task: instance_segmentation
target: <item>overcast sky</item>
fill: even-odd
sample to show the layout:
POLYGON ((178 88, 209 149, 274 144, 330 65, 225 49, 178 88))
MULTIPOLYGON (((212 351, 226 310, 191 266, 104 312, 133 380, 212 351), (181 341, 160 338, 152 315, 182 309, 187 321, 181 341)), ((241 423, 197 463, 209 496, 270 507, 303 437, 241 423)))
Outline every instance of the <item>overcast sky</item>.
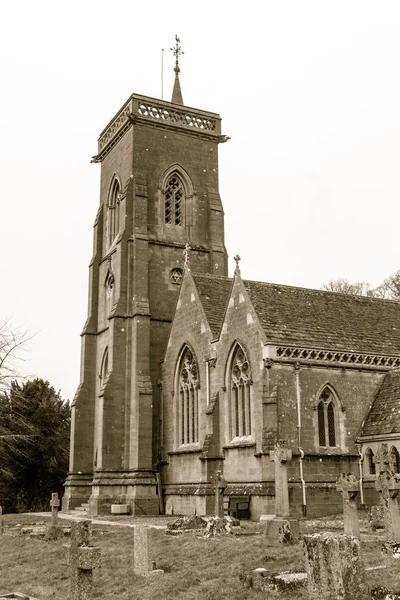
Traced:
POLYGON ((22 371, 47 379, 71 401, 79 381, 80 333, 86 318, 88 265, 92 251, 92 227, 98 206, 100 165, 89 164, 96 151, 98 134, 132 93, 161 97, 161 51, 164 47, 164 98, 171 99, 174 61, 170 50, 177 32, 184 54, 181 60, 181 83, 185 105, 221 113, 223 133, 232 138, 220 147, 220 190, 225 211, 226 243, 230 257, 240 253, 243 278, 318 288, 329 279, 341 277, 377 284, 400 268, 399 216, 400 186, 400 34, 400 3, 396 1, 317 0, 221 2, 107 0, 27 1, 1 2, 1 55, 0 132, 2 209, 0 222, 1 280, 0 321, 6 319, 37 333, 22 371))

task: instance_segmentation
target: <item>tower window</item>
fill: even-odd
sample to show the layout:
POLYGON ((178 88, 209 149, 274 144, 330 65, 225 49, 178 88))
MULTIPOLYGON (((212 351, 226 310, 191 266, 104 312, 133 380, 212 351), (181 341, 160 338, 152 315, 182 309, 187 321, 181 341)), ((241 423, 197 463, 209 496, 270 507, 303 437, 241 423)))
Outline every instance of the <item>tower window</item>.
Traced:
POLYGON ((170 281, 172 284, 179 285, 181 284, 183 276, 183 270, 179 268, 175 268, 171 270, 170 275, 170 281))
POLYGON ((245 351, 238 343, 233 353, 230 371, 230 383, 229 387, 230 393, 231 417, 231 428, 232 438, 251 435, 251 415, 250 392, 250 380, 251 382, 249 362, 245 351))
POLYGON ((180 405, 179 409, 180 415, 180 444, 195 443, 198 439, 198 388, 199 386, 197 362, 191 350, 187 346, 183 353, 179 370, 179 397, 180 405))
POLYGON ((318 425, 318 432, 319 446, 324 447, 336 447, 336 420, 337 422, 334 396, 329 387, 325 387, 320 395, 317 409, 318 425))
POLYGON ((110 246, 119 232, 120 226, 120 200, 121 196, 120 191, 120 186, 116 177, 112 183, 110 189, 108 204, 108 245, 110 246))
POLYGON ((182 207, 184 195, 184 190, 182 182, 178 176, 175 174, 168 179, 165 194, 165 223, 175 225, 182 225, 182 207))

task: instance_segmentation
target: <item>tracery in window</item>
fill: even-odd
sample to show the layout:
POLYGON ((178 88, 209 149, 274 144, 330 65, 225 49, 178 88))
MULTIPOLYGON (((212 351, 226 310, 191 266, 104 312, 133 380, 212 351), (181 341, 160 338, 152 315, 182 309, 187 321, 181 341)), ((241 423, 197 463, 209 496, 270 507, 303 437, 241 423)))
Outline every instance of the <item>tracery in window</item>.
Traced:
POLYGON ((317 410, 318 418, 318 431, 319 445, 323 447, 336 447, 336 420, 337 422, 336 414, 335 399, 333 393, 328 386, 324 388, 319 397, 317 410))
POLYGON ((389 458, 391 470, 395 473, 399 473, 400 471, 400 458, 399 453, 396 447, 392 446, 390 450, 390 453, 389 458))
POLYGON ((197 361, 189 347, 186 347, 181 358, 179 369, 179 400, 180 404, 179 408, 180 418, 180 444, 186 444, 193 443, 198 441, 198 395, 199 381, 197 361))
POLYGON ((170 275, 170 280, 172 284, 179 285, 181 284, 183 276, 183 272, 181 268, 175 268, 171 270, 170 275))
POLYGON ((121 201, 120 186, 117 178, 115 177, 111 185, 110 190, 108 202, 108 245, 110 246, 116 236, 119 232, 120 224, 120 203, 121 201))
POLYGON ((251 376, 249 363, 246 352, 240 344, 237 344, 233 352, 230 371, 230 383, 229 387, 230 391, 231 419, 231 428, 232 438, 247 436, 251 436, 252 426, 251 413, 250 390, 251 376))
POLYGON ((181 180, 175 172, 167 181, 165 192, 165 211, 164 215, 165 223, 175 225, 182 225, 182 217, 184 194, 184 188, 181 180))
POLYGON ((376 473, 376 466, 374 460, 374 454, 371 448, 368 447, 365 452, 364 457, 365 470, 366 474, 371 475, 375 475, 376 473))

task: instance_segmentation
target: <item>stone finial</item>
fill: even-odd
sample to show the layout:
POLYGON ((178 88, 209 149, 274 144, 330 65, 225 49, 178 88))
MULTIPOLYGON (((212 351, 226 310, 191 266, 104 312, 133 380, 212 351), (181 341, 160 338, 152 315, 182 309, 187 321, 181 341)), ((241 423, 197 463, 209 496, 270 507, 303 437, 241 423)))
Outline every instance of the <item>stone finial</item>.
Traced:
POLYGON ((170 49, 175 57, 175 65, 174 69, 175 73, 175 79, 172 97, 171 102, 183 105, 183 99, 180 85, 179 76, 180 69, 179 64, 179 57, 185 53, 181 49, 180 40, 176 34, 175 36, 176 43, 174 47, 170 48, 170 49))
POLYGON ((189 243, 186 243, 185 248, 184 252, 183 250, 184 260, 184 264, 189 270, 190 268, 190 253, 191 247, 189 243))
POLYGON ((241 258, 238 254, 234 256, 235 263, 236 261, 235 274, 241 275, 240 274, 240 272, 239 263, 241 259, 241 258))

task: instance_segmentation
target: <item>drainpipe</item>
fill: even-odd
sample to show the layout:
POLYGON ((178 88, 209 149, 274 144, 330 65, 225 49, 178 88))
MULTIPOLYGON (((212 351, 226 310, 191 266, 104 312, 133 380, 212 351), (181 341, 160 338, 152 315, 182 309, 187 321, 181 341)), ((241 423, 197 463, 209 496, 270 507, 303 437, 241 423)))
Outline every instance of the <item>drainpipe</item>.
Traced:
POLYGON ((363 507, 365 506, 364 501, 363 480, 363 460, 362 449, 361 451, 362 446, 360 444, 356 444, 357 450, 359 454, 359 462, 358 460, 359 468, 359 472, 360 494, 360 498, 361 506, 363 507))
POLYGON ((298 444, 298 449, 300 454, 299 463, 299 473, 302 490, 302 511, 304 518, 306 515, 306 487, 304 478, 303 467, 304 452, 301 447, 301 403, 300 380, 300 367, 299 363, 296 363, 295 368, 296 391, 297 403, 297 422, 298 444))

